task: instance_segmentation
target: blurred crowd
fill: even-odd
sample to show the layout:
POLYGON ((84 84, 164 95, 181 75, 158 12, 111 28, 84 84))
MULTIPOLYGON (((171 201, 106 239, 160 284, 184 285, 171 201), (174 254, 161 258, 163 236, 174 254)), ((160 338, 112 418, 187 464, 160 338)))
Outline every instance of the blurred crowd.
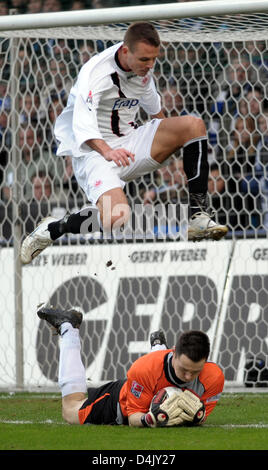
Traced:
MULTIPOLYGON (((5 15, 9 14, 9 9, 16 9, 18 13, 22 14, 63 11, 75 10, 79 10, 91 8, 105 8, 116 7, 135 6, 144 5, 159 4, 160 2, 156 0, 0 0, 0 15, 5 15)), ((196 0, 179 0, 175 1, 169 0, 161 0, 161 4, 174 3, 180 3, 192 1, 198 1, 196 0)))
MULTIPOLYGON (((208 131, 210 172, 208 189, 211 208, 215 210, 216 220, 229 226, 231 234, 256 235, 268 229, 268 105, 267 97, 268 69, 268 52, 264 40, 221 43, 189 43, 163 42, 154 72, 166 117, 192 113, 205 119, 208 131)), ((88 202, 78 186, 74 176, 70 157, 57 158, 53 127, 56 118, 66 104, 70 89, 82 65, 96 53, 111 45, 112 41, 65 39, 19 39, 16 54, 17 69, 16 98, 12 97, 13 89, 10 40, 3 37, 0 41, 0 188, 1 192, 0 211, 0 239, 10 242, 12 238, 12 204, 19 201, 24 233, 31 231, 39 220, 49 213, 59 218, 67 211, 78 210, 88 202), (15 125, 17 130, 15 137, 11 130, 15 125), (10 112, 14 105, 17 113, 10 112)), ((146 205, 173 204, 179 208, 180 203, 188 203, 187 182, 183 169, 182 156, 180 152, 171 157, 166 167, 127 185, 126 192, 131 206, 142 203, 146 205)), ((22 14, 158 3, 153 1, 143 1, 75 0, 71 2, 56 0, 0 0, 0 15, 7 15, 12 7, 22 14)), ((142 124, 148 117, 142 110, 137 120, 142 124)))

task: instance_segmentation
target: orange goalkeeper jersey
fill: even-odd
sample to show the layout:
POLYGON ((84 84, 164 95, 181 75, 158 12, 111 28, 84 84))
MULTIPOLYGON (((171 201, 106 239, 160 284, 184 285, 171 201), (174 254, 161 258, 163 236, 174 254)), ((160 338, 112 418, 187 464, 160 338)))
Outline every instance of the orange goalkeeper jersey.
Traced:
POLYGON ((187 389, 194 392, 204 403, 206 410, 206 417, 209 415, 217 403, 223 390, 224 382, 224 376, 222 371, 219 366, 212 362, 206 362, 199 376, 191 382, 183 383, 176 377, 171 361, 175 350, 162 350, 152 352, 136 360, 130 368, 127 375, 127 380, 124 384, 120 392, 119 400, 122 412, 124 416, 128 416, 138 412, 145 413, 149 410, 150 404, 153 397, 158 391, 165 387, 172 386, 178 386, 183 390, 187 389))

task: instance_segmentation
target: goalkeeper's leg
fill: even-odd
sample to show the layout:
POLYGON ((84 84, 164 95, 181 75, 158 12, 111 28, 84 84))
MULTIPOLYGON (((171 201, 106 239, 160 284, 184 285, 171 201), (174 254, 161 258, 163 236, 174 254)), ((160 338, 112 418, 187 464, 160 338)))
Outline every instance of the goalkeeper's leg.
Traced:
POLYGON ((84 366, 81 359, 81 348, 80 343, 79 330, 72 327, 69 323, 64 323, 61 327, 61 338, 59 364, 59 371, 58 382, 61 390, 62 398, 62 415, 65 421, 71 424, 79 424, 78 410, 81 408, 87 397, 86 375, 84 366))
POLYGON ((41 307, 37 313, 40 318, 47 321, 56 331, 61 336, 60 343, 59 369, 58 380, 62 396, 62 413, 64 420, 70 424, 83 424, 87 423, 98 424, 126 424, 128 419, 124 418, 118 405, 119 401, 120 392, 125 380, 120 380, 107 383, 100 387, 92 388, 87 389, 85 368, 82 362, 81 355, 81 345, 80 341, 79 330, 82 320, 82 314, 74 309, 70 310, 62 310, 58 308, 50 307, 41 307))
POLYGON ((61 337, 60 342, 59 368, 58 381, 62 396, 62 414, 64 419, 70 424, 79 424, 78 411, 86 400, 86 396, 87 390, 85 369, 81 359, 81 350, 79 330, 82 320, 82 314, 74 310, 65 311, 57 308, 52 308, 41 307, 37 313, 40 318, 47 321, 56 331, 61 337))
POLYGON ((166 337, 164 331, 161 329, 155 331, 150 334, 150 341, 151 351, 155 351, 168 349, 166 337))

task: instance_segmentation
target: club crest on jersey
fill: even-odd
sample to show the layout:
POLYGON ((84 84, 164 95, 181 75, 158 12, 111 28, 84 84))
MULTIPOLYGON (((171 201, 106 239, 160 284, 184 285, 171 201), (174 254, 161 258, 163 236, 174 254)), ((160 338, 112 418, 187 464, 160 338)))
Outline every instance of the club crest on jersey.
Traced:
POLYGON ((139 384, 138 382, 134 381, 133 380, 131 387, 131 392, 136 398, 140 398, 142 392, 144 388, 144 387, 139 384))
POLYGON ((93 101, 92 92, 90 89, 88 96, 87 101, 86 101, 90 110, 91 110, 91 108, 93 101))
POLYGON ((115 101, 112 109, 114 110, 118 110, 122 108, 126 108, 131 109, 131 108, 136 106, 139 104, 139 100, 137 99, 127 99, 121 98, 123 99, 116 99, 115 101))
POLYGON ((147 75, 143 78, 142 83, 144 86, 148 83, 150 77, 147 75))

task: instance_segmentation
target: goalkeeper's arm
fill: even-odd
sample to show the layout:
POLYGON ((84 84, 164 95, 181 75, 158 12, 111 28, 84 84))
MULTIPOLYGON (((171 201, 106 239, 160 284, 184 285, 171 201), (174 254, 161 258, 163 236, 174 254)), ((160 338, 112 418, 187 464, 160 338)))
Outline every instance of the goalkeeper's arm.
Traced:
POLYGON ((137 412, 129 416, 128 417, 128 422, 129 426, 138 427, 143 427, 142 420, 141 422, 143 415, 144 417, 144 413, 138 412, 137 412))
POLYGON ((164 404, 156 403, 159 392, 154 398, 150 404, 150 408, 147 413, 137 412, 128 416, 128 420, 129 426, 138 427, 145 427, 168 426, 177 425, 182 423, 184 419, 184 415, 183 410, 177 407, 177 401, 175 395, 165 400, 164 404))

